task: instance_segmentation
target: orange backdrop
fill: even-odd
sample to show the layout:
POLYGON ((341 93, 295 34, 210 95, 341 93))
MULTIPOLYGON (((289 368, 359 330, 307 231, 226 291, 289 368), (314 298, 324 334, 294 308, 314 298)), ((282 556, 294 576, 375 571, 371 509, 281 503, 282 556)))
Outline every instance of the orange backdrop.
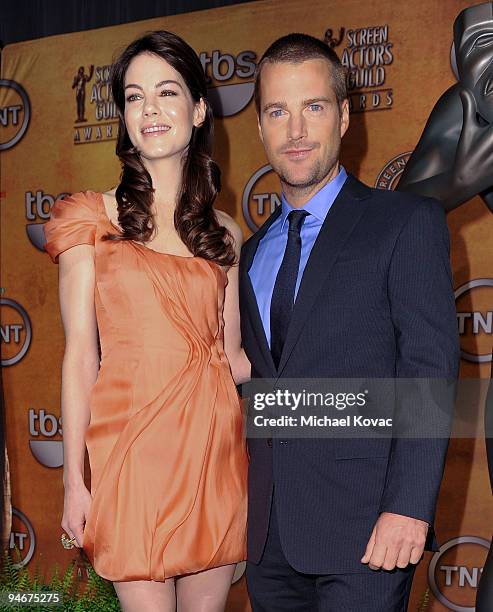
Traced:
MULTIPOLYGON (((3 51, 0 90, 1 211, 2 230, 1 334, 8 442, 14 514, 10 545, 21 548, 24 564, 33 565, 38 559, 47 570, 56 562, 65 565, 73 553, 64 551, 59 542, 63 494, 60 407, 60 367, 64 344, 57 297, 57 269, 43 252, 43 226, 56 196, 86 189, 105 191, 118 182, 119 164, 114 154, 116 131, 115 112, 108 89, 108 70, 115 52, 146 30, 169 29, 184 37, 199 53, 210 81, 210 94, 217 113, 215 155, 222 169, 224 186, 217 205, 237 218, 247 237, 269 214, 279 200, 277 181, 268 168, 256 130, 252 77, 256 60, 277 36, 300 30, 321 38, 330 28, 334 47, 351 72, 351 126, 343 145, 344 165, 366 183, 389 189, 394 187, 436 100, 455 80, 450 64, 453 21, 462 8, 476 3, 465 0, 398 2, 390 0, 311 0, 309 7, 295 0, 269 0, 8 45, 3 51), (76 88, 86 92, 83 103, 77 112, 76 88)), ((415 580, 411 610, 417 609, 420 598, 429 586, 432 610, 469 610, 473 605, 477 583, 491 534, 492 504, 479 416, 477 438, 452 441, 439 503, 437 529, 442 548, 440 554, 424 557, 415 580)), ((493 216, 478 197, 448 214, 452 245, 452 261, 464 358, 461 365, 462 377, 489 377, 492 326, 493 216)), ((228 610, 249 610, 243 576, 232 587, 228 610)), ((472 410, 481 406, 482 397, 473 400, 472 410)))

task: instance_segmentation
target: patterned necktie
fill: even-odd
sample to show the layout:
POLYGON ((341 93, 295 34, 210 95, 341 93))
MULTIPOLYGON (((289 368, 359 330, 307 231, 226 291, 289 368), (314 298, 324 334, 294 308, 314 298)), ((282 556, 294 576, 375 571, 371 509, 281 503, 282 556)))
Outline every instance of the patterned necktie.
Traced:
POLYGON ((287 243, 282 262, 278 272, 274 286, 271 303, 270 314, 271 346, 271 353, 277 369, 278 367, 291 317, 294 304, 294 297, 301 252, 301 239, 300 232, 305 218, 309 213, 303 210, 292 210, 288 216, 289 226, 287 243))

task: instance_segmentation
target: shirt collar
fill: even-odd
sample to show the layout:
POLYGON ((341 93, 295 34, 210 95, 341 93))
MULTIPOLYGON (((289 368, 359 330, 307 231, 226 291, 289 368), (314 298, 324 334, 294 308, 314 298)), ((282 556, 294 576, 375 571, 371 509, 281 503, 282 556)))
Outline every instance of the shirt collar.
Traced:
MULTIPOLYGON (((347 177, 347 173, 341 164, 338 175, 330 181, 321 189, 302 207, 297 210, 305 210, 311 214, 320 224, 322 224, 329 210, 340 191, 347 177)), ((283 192, 281 195, 281 205, 282 209, 281 216, 281 224, 280 231, 283 233, 288 214, 294 209, 288 202, 283 192)))

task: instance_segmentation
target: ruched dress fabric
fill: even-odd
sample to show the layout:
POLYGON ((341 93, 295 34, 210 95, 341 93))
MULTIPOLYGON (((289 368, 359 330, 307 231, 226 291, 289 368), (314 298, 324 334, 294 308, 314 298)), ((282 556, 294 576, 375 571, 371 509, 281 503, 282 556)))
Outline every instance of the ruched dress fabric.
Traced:
POLYGON ((90 396, 90 423, 85 436, 91 471, 92 504, 84 528, 83 547, 97 574, 111 581, 160 580, 242 561, 246 558, 246 501, 247 457, 240 402, 223 346, 223 305, 227 275, 218 264, 198 257, 185 257, 157 252, 137 242, 102 240, 104 234, 118 232, 106 214, 102 193, 86 191, 55 202, 45 230, 46 250, 55 263, 60 253, 76 245, 87 244, 95 246, 95 305, 101 348, 101 366, 90 396))

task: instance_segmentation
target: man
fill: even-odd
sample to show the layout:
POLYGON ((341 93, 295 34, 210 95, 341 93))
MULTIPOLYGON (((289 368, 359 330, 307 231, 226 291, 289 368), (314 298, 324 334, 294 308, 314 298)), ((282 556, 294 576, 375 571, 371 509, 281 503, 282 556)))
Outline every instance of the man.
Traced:
MULTIPOLYGON (((243 345, 252 365, 252 379, 336 378, 456 378, 458 368, 458 338, 448 253, 448 234, 442 207, 436 200, 370 189, 344 170, 339 163, 341 139, 350 124, 344 71, 335 53, 322 42, 307 35, 291 34, 274 42, 257 65, 255 95, 260 135, 268 158, 282 185, 282 205, 243 246, 240 268, 240 299, 243 345)), ((448 443, 442 439, 267 439, 249 438, 250 455, 247 583, 254 611, 387 612, 406 610, 414 568, 422 555, 427 537, 434 544, 431 526, 448 443)))

